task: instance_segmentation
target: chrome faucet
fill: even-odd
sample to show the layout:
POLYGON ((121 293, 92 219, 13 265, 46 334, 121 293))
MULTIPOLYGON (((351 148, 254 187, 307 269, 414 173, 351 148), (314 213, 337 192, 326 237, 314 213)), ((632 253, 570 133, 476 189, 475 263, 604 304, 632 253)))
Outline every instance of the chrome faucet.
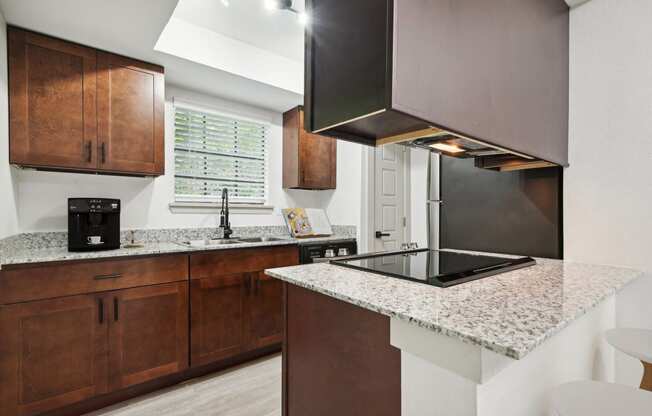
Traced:
POLYGON ((223 239, 229 239, 233 233, 233 232, 230 226, 229 214, 228 197, 228 188, 223 188, 222 192, 222 196, 220 216, 220 225, 219 227, 223 229, 223 239))

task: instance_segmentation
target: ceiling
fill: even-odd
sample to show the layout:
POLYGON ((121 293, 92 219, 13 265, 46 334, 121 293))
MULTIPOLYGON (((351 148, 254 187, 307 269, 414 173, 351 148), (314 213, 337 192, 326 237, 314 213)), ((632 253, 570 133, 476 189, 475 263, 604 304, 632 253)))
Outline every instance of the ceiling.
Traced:
MULTIPOLYGON (((277 37, 276 31, 263 36, 263 30, 274 30, 276 23, 261 23, 264 16, 259 13, 263 4, 251 10, 251 18, 246 14, 247 10, 239 6, 235 7, 237 2, 257 3, 253 0, 229 0, 234 11, 225 11, 213 6, 223 7, 220 0, 58 0, 54 1, 32 0, 0 0, 0 7, 7 23, 112 52, 159 64, 166 68, 166 83, 276 111, 284 111, 302 102, 302 94, 251 78, 203 63, 199 63, 155 50, 155 45, 179 3, 179 9, 189 23, 214 31, 216 27, 205 27, 211 23, 210 10, 214 11, 216 21, 231 22, 223 25, 231 30, 224 36, 241 37, 238 41, 249 43, 259 48, 276 48, 269 52, 281 56, 277 50, 284 50, 283 60, 292 55, 291 61, 296 63, 297 51, 283 45, 292 43, 289 39, 293 30, 287 28, 279 29, 278 40, 262 39, 277 37), (248 34, 239 25, 252 26, 246 22, 257 23, 257 29, 248 34)), ((284 18, 279 11, 269 18, 284 18)))
MULTIPOLYGON (((267 10, 264 6, 264 0, 229 0, 229 7, 225 7, 220 0, 179 0, 174 16, 210 30, 297 61, 303 61, 304 34, 304 27, 298 22, 296 14, 287 11, 267 10)), ((304 0, 294 0, 294 8, 300 11, 304 11, 304 0)))

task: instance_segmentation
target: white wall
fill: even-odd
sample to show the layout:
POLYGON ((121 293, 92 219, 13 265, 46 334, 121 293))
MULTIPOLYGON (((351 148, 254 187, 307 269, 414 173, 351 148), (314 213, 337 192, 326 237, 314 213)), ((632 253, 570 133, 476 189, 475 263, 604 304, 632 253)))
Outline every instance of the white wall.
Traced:
MULTIPOLYGON (((570 117, 569 148, 570 166, 564 173, 564 187, 565 259, 628 266, 652 272, 652 46, 652 2, 641 0, 593 0, 571 10, 570 77, 570 117)), ((618 325, 652 328, 652 278, 648 277, 619 294, 618 325)), ((618 354, 617 381, 634 385, 640 383, 641 367, 635 360, 618 354)))
POLYGON ((67 226, 66 201, 67 197, 113 197, 123 200, 122 228, 156 228, 218 226, 217 213, 171 213, 169 203, 173 201, 174 171, 173 146, 173 98, 235 114, 270 122, 269 195, 269 204, 275 207, 274 211, 255 214, 232 214, 232 226, 253 225, 283 225, 280 208, 293 206, 325 208, 333 224, 356 225, 360 224, 361 145, 338 142, 338 185, 335 191, 282 190, 282 114, 220 99, 202 94, 168 86, 166 93, 166 175, 158 178, 141 178, 30 171, 19 171, 16 180, 18 191, 18 220, 21 232, 66 230, 67 226))
POLYGON ((0 196, 0 239, 14 234, 18 232, 18 225, 16 211, 16 193, 14 177, 15 171, 9 166, 8 123, 8 92, 7 69, 7 55, 6 24, 3 16, 0 13, 0 196))

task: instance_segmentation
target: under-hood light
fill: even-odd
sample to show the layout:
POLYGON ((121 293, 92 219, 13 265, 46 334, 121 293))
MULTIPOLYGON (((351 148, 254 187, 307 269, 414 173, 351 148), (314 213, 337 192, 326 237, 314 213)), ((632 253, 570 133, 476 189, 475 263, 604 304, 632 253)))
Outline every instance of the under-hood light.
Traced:
POLYGON ((465 150, 457 146, 449 144, 443 143, 434 143, 429 145, 430 147, 444 152, 451 153, 460 153, 465 152, 465 150))

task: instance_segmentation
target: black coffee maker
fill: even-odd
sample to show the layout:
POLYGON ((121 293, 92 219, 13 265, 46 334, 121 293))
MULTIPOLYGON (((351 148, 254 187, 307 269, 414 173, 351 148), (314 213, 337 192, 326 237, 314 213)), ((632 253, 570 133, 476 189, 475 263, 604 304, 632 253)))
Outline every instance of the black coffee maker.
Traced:
POLYGON ((116 249, 120 248, 120 199, 111 199, 69 198, 68 203, 68 251, 92 251, 116 249))

